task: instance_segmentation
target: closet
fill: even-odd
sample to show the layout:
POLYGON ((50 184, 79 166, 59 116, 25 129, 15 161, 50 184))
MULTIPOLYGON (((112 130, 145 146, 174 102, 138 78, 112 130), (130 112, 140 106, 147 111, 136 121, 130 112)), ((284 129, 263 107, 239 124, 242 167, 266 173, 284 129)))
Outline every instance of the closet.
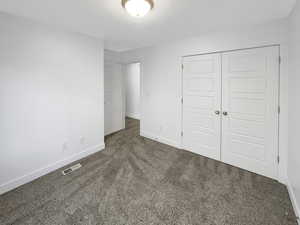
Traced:
POLYGON ((277 159, 278 155, 278 133, 279 81, 279 46, 256 48, 218 53, 183 57, 182 90, 183 101, 182 106, 182 148, 216 160, 276 179, 278 167, 277 159))

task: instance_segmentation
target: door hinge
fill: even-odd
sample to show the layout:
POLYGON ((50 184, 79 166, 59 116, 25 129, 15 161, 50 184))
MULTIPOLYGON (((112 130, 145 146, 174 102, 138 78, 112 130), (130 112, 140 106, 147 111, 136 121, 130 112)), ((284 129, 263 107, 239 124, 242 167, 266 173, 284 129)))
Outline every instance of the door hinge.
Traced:
POLYGON ((183 104, 183 96, 181 99, 181 103, 183 104))
POLYGON ((281 64, 282 59, 280 55, 279 58, 279 64, 281 64))
POLYGON ((183 137, 183 130, 181 133, 181 137, 183 137))
POLYGON ((281 157, 277 156, 277 161, 278 165, 280 162, 280 158, 281 157))
POLYGON ((281 110, 279 105, 278 108, 278 114, 280 114, 281 110))
POLYGON ((184 69, 184 65, 182 63, 181 65, 182 71, 184 69))

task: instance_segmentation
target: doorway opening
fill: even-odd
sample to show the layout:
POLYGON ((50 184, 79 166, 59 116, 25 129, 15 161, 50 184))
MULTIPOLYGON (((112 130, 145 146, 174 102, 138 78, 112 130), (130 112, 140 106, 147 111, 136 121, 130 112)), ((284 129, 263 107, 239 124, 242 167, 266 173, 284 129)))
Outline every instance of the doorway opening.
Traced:
POLYGON ((279 46, 266 46, 255 48, 189 56, 184 57, 182 61, 182 136, 182 148, 210 158, 274 179, 278 179, 278 138, 279 132, 278 128, 279 116, 278 110, 279 104, 279 46))
POLYGON ((136 120, 140 120, 140 109, 141 111, 140 102, 140 86, 141 68, 141 64, 140 62, 136 62, 134 63, 126 64, 124 70, 124 81, 125 97, 124 102, 125 100, 125 110, 124 108, 125 113, 126 127, 128 126, 128 121, 133 119, 136 120))

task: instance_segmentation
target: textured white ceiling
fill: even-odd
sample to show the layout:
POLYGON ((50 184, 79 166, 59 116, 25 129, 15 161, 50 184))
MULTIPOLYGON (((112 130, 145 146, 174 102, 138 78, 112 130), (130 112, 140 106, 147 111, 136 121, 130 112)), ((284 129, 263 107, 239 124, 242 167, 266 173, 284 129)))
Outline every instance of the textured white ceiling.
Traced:
POLYGON ((129 16, 121 6, 121 0, 0 0, 0 11, 30 18, 42 22, 59 26, 96 37, 104 38, 105 42, 106 48, 119 51, 138 48, 172 40, 195 36, 205 32, 223 30, 237 26, 259 24, 282 18, 287 17, 291 11, 294 5, 296 0, 154 0, 155 4, 154 10, 149 13, 145 18, 134 18, 129 16))

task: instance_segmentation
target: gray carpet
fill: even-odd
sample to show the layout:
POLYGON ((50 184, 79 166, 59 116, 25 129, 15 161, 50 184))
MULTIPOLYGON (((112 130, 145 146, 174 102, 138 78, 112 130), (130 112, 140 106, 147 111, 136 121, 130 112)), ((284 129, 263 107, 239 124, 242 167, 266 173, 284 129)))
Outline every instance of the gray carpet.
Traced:
POLYGON ((62 176, 61 169, 5 194, 0 197, 0 225, 7 225, 167 225, 297 225, 286 187, 273 180, 185 151, 176 149, 139 136, 139 125, 137 120, 127 119, 127 129, 106 137, 106 149, 80 161, 83 167, 70 175, 62 176))

